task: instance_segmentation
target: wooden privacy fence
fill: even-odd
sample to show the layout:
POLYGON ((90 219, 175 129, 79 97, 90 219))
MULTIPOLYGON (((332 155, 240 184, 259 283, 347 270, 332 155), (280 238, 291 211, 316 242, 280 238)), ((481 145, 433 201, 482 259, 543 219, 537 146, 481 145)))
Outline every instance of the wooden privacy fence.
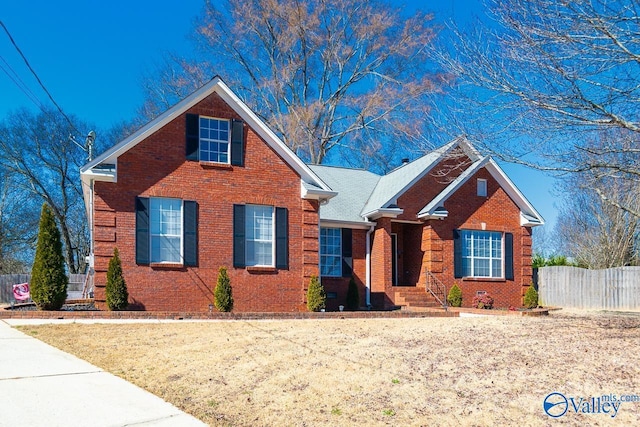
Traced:
MULTIPOLYGON (((30 274, 11 274, 9 275, 0 275, 0 303, 9 304, 12 302, 16 302, 13 295, 13 284, 30 283, 30 274)), ((86 276, 85 274, 71 274, 69 277, 69 283, 67 289, 68 299, 78 299, 82 297, 82 293, 85 282, 86 276)), ((30 299, 24 302, 31 301, 30 299)))
POLYGON ((545 306, 554 306, 572 308, 618 310, 640 310, 640 267, 623 267, 600 270, 591 270, 574 267, 558 266, 539 268, 538 276, 539 304, 545 306))

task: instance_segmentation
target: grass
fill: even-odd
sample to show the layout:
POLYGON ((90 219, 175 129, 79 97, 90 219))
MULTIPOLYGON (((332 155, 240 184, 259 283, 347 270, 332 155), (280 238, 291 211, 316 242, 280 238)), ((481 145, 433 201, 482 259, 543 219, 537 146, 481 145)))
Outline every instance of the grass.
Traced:
MULTIPOLYGON (((543 318, 501 316, 477 318, 357 319, 143 324, 79 324, 28 326, 21 329, 146 389, 212 425, 262 426, 345 425, 547 425, 557 423, 541 410, 544 396, 557 390, 568 396, 589 397, 607 394, 640 394, 640 315, 622 315, 606 313, 559 313, 543 318)), ((640 425, 640 403, 623 403, 614 421, 607 414, 566 414, 561 420, 567 425, 640 425)))

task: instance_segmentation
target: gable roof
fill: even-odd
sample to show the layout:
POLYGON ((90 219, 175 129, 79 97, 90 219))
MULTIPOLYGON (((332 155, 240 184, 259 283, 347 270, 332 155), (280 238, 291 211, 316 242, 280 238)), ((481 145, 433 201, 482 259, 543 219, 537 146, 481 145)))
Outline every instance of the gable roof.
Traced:
POLYGON ((397 199, 416 183, 432 170, 433 167, 438 164, 440 160, 457 147, 461 147, 467 155, 473 160, 479 157, 478 153, 464 137, 459 137, 443 146, 438 148, 409 163, 399 167, 382 177, 361 212, 362 216, 370 216, 383 209, 391 208, 397 203, 397 199))
POLYGON ((426 205, 418 214, 418 218, 441 218, 445 217, 449 214, 444 207, 444 203, 452 195, 480 169, 484 167, 519 208, 521 212, 521 225, 526 226, 536 226, 544 224, 544 219, 531 204, 493 159, 487 156, 476 161, 468 168, 464 171, 439 194, 426 205))
POLYGON ((426 204, 415 218, 428 219, 443 218, 449 215, 444 206, 445 201, 451 196, 478 171, 485 167, 521 211, 521 225, 532 226, 545 224, 541 216, 491 157, 481 155, 466 138, 460 137, 429 153, 382 176, 360 169, 353 169, 337 167, 310 165, 311 169, 336 192, 337 196, 321 207, 320 212, 321 221, 350 223, 371 224, 371 220, 383 215, 397 216, 404 211, 396 205, 398 198, 428 173, 442 160, 457 147, 461 148, 473 163, 468 167, 442 191, 426 204))
POLYGON ((444 202, 458 189, 475 173, 481 168, 486 165, 490 158, 488 156, 476 161, 465 170, 455 179, 440 193, 425 206, 418 214, 418 218, 442 217, 442 213, 446 211, 443 206, 444 202))
POLYGON ((316 190, 310 193, 305 193, 305 186, 301 183, 301 192, 319 198, 332 197, 334 194, 329 186, 325 183, 272 131, 266 125, 253 111, 233 93, 220 77, 216 76, 206 84, 150 122, 84 166, 80 170, 83 181, 87 183, 90 179, 112 181, 116 180, 117 168, 117 160, 119 156, 131 149, 161 128, 213 93, 217 94, 294 170, 299 174, 303 183, 307 183, 316 190), (115 169, 111 166, 111 171, 107 172, 100 165, 116 165, 115 169))

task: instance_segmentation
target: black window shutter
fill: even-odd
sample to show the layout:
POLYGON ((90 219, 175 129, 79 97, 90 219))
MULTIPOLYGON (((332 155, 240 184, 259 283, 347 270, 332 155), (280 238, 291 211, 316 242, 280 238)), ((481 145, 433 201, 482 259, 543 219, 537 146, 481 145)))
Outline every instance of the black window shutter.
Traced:
POLYGON ((149 198, 136 197, 135 203, 136 221, 136 241, 135 245, 136 251, 136 263, 139 265, 148 265, 150 262, 150 247, 149 224, 149 198))
POLYGON ((245 267, 245 205, 233 205, 233 266, 243 268, 245 267))
POLYGON ((276 228, 276 268, 281 269, 288 269, 288 212, 287 208, 283 208, 277 207, 275 212, 276 228))
POLYGON ((188 160, 197 161, 199 152, 199 116, 195 114, 186 114, 186 159, 188 160))
POLYGON ((459 230, 454 229, 453 232, 454 254, 454 278, 463 278, 462 252, 462 243, 461 234, 459 230))
POLYGON ((244 122, 234 119, 232 121, 231 144, 231 165, 243 166, 244 162, 244 153, 243 149, 244 145, 244 122))
POLYGON ((342 250, 342 277, 351 277, 352 273, 352 230, 348 228, 344 228, 341 230, 342 250))
POLYGON ((505 251, 505 260, 504 258, 505 266, 505 279, 510 280, 514 280, 513 249, 513 233, 505 233, 504 235, 505 241, 504 245, 505 251))
POLYGON ((184 238, 184 266, 197 266, 198 258, 198 241, 197 237, 198 215, 198 204, 194 201, 183 201, 184 208, 183 216, 184 238))

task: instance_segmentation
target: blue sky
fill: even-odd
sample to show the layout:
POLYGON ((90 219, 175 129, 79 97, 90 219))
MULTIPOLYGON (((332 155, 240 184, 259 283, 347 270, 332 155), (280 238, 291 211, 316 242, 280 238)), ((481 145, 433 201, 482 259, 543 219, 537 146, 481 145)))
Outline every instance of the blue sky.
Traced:
MULTIPOLYGON (((146 0, 71 0, 51 1, 33 0, 29 2, 16 1, 3 3, 0 17, 42 81, 64 111, 105 129, 116 123, 131 118, 142 102, 141 81, 144 73, 152 70, 167 52, 187 52, 190 48, 188 37, 193 21, 203 7, 204 0, 158 0, 154 1, 146 0)), ((47 100, 46 94, 41 90, 4 32, 0 32, 0 119, 18 107, 37 108, 3 70, 14 71, 43 103, 47 100)), ((541 172, 529 170, 517 165, 501 164, 506 172, 525 195, 546 219, 548 225, 553 226, 556 216, 553 196, 550 192, 554 180, 541 172)), ((419 7, 434 13, 437 21, 453 20, 462 25, 468 24, 474 15, 482 14, 482 0, 408 0, 409 7, 419 7)))

